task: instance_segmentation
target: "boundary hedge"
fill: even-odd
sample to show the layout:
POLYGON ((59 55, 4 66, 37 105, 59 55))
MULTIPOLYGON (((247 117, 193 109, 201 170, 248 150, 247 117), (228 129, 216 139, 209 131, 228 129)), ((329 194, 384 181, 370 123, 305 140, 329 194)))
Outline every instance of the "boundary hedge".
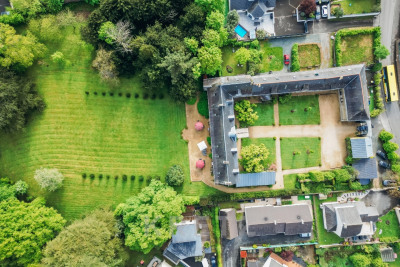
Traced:
POLYGON ((222 261, 222 256, 221 239, 221 235, 219 223, 219 208, 217 207, 215 207, 213 215, 213 231, 216 238, 216 244, 217 260, 218 264, 216 265, 221 267, 223 266, 222 261))
POLYGON ((300 66, 298 50, 298 45, 299 44, 295 43, 292 48, 291 55, 291 59, 292 61, 291 66, 291 70, 292 72, 296 72, 300 71, 300 66))

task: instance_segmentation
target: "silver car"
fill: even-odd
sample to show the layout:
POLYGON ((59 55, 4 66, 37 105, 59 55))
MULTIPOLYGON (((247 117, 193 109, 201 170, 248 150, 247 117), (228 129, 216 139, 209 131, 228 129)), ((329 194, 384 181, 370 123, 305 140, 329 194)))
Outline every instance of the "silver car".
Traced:
POLYGON ((323 5, 322 8, 322 16, 323 18, 327 18, 328 16, 328 9, 327 5, 323 5))

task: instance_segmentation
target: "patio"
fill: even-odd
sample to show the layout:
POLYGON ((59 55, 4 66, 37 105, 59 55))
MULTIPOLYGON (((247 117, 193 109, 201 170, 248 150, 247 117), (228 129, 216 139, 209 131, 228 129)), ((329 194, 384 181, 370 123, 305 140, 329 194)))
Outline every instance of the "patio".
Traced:
POLYGON ((264 29, 268 34, 273 36, 275 35, 274 22, 274 12, 271 12, 265 13, 265 15, 258 19, 253 20, 247 13, 246 11, 238 11, 239 17, 239 23, 247 32, 247 33, 242 39, 239 35, 238 37, 243 40, 246 39, 255 39, 256 37, 255 32, 259 29, 264 29))

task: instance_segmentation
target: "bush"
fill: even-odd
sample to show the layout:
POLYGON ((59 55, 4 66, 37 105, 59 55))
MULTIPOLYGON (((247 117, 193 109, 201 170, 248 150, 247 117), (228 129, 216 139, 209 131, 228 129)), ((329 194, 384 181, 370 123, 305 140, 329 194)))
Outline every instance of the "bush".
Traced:
POLYGON ((185 178, 184 175, 182 168, 180 165, 173 165, 168 171, 165 178, 166 183, 170 186, 181 186, 183 183, 185 178))
POLYGON ((94 174, 90 174, 90 178, 93 179, 95 178, 95 175, 94 174))
POLYGON ((132 182, 135 178, 135 175, 131 175, 130 178, 132 182))
POLYGON ((237 114, 237 117, 239 121, 244 123, 247 125, 253 125, 258 118, 257 112, 254 111, 254 109, 258 105, 250 103, 251 102, 247 100, 243 100, 241 101, 236 103, 234 109, 237 114))
POLYGON ((120 177, 117 175, 115 175, 114 178, 116 180, 120 177))
POLYGON ((197 107, 199 114, 203 116, 208 119, 209 117, 209 111, 208 102, 207 93, 208 92, 204 91, 200 94, 199 102, 198 100, 197 107))
POLYGON ((378 62, 377 63, 376 62, 372 68, 373 73, 374 72, 378 72, 382 70, 382 63, 378 62))
POLYGON ((209 136, 208 135, 207 140, 208 143, 211 147, 211 137, 209 136))
POLYGON ((287 94, 279 96, 279 102, 280 104, 284 104, 290 101, 290 100, 292 96, 291 94, 287 94))
POLYGON ((297 43, 293 45, 291 53, 291 61, 292 59, 291 66, 291 70, 292 72, 296 72, 300 71, 299 55, 298 52, 298 45, 297 43))
POLYGON ((121 92, 117 94, 120 96, 120 98, 123 94, 121 92))
POLYGON ((127 175, 123 174, 125 175, 122 175, 123 180, 126 181, 127 179, 127 175))
POLYGON ((359 184, 361 183, 357 181, 353 181, 349 183, 350 189, 353 190, 362 190, 363 188, 361 184, 359 184))
POLYGON ((391 170, 396 173, 399 174, 400 172, 400 164, 394 164, 391 166, 391 170))
POLYGON ((64 179, 64 176, 57 169, 53 169, 41 168, 35 171, 35 173, 34 178, 41 188, 50 192, 52 192, 56 190, 61 187, 64 179))
POLYGON ((144 181, 144 176, 142 175, 139 176, 139 180, 140 182, 144 181))
POLYGON ((159 175, 155 175, 154 177, 154 181, 155 180, 161 181, 161 177, 159 175))
POLYGON ((4 15, 0 16, 0 23, 7 24, 14 26, 19 25, 24 23, 25 21, 24 17, 20 14, 16 13, 12 11, 11 11, 10 15, 4 15))
POLYGON ((82 175, 82 178, 86 178, 87 176, 86 172, 85 174, 84 172, 82 175))
POLYGON ((144 93, 143 98, 144 99, 148 99, 149 95, 148 93, 144 93))
POLYGON ((250 48, 253 49, 259 49, 260 47, 259 41, 257 39, 253 41, 250 43, 250 48))
POLYGON ((28 189, 28 185, 25 181, 19 180, 15 183, 14 187, 16 196, 17 195, 22 195, 26 194, 28 189))
POLYGON ((148 175, 146 179, 147 182, 150 183, 152 179, 152 176, 150 175, 148 175))
POLYGON ((126 95, 127 98, 130 98, 131 96, 130 92, 129 94, 128 92, 126 95))
POLYGON ((222 257, 221 238, 221 234, 219 224, 219 208, 215 208, 214 211, 212 218, 213 226, 213 231, 216 238, 216 244, 217 259, 218 263, 217 266, 223 266, 222 261, 222 257))
POLYGON ((134 97, 137 98, 139 98, 139 94, 137 93, 135 93, 134 97))
POLYGON ((378 109, 373 109, 371 113, 370 112, 370 116, 374 118, 375 117, 376 117, 383 112, 382 110, 378 109))
POLYGON ((104 178, 103 177, 103 174, 99 174, 98 177, 100 179, 104 178))
POLYGON ((210 246, 210 242, 206 241, 205 243, 204 241, 204 248, 209 248, 210 246))
POLYGON ((379 139, 383 142, 387 142, 391 140, 392 138, 393 140, 394 135, 391 133, 387 131, 383 130, 379 133, 379 139))
POLYGON ((400 147, 395 143, 389 141, 383 144, 383 149, 387 152, 385 153, 389 153, 395 151, 400 147))

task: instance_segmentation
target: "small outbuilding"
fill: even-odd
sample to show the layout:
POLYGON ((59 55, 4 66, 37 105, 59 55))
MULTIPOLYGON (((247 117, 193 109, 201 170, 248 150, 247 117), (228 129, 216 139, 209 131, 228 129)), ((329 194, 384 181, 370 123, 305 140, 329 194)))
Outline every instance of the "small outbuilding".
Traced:
POLYGON ((389 247, 380 250, 381 256, 383 262, 394 262, 397 257, 397 255, 396 255, 391 247, 389 247))
POLYGON ((207 146, 205 142, 203 141, 197 144, 197 145, 200 151, 201 151, 203 155, 207 155, 207 146))
POLYGON ((198 131, 200 131, 204 129, 204 124, 202 122, 198 121, 195 123, 195 129, 198 131))
POLYGON ((351 143, 352 153, 353 158, 358 159, 370 158, 373 157, 372 140, 370 137, 356 137, 350 139, 351 143))
POLYGON ((196 163, 196 168, 199 169, 203 169, 205 166, 205 161, 201 159, 199 159, 196 163))

